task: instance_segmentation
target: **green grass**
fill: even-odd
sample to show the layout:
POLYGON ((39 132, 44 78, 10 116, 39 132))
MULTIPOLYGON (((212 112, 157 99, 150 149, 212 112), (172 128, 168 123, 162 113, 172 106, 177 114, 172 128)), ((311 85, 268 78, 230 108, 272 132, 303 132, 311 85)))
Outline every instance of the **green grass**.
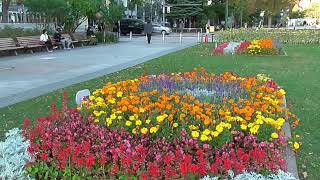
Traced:
POLYGON ((55 102, 59 107, 64 89, 69 93, 68 104, 74 107, 74 94, 79 90, 86 88, 93 90, 102 86, 108 81, 114 82, 125 79, 138 77, 146 71, 149 74, 158 74, 164 72, 190 71, 195 67, 203 67, 210 72, 221 73, 227 71, 231 71, 243 76, 253 76, 259 73, 270 74, 272 78, 287 91, 287 100, 291 111, 301 119, 299 127, 294 130, 294 134, 300 134, 303 138, 303 144, 298 155, 298 167, 300 173, 305 172, 309 173, 307 179, 318 179, 317 175, 320 169, 320 132, 318 128, 320 128, 319 112, 320 104, 320 95, 319 91, 320 83, 320 47, 315 45, 294 45, 285 47, 288 56, 263 57, 243 56, 226 56, 214 57, 210 55, 212 45, 201 45, 164 56, 140 65, 96 79, 78 84, 23 102, 4 108, 0 109, 0 134, 3 135, 5 131, 14 127, 19 127, 22 121, 26 117, 32 119, 48 114, 51 102, 55 102))

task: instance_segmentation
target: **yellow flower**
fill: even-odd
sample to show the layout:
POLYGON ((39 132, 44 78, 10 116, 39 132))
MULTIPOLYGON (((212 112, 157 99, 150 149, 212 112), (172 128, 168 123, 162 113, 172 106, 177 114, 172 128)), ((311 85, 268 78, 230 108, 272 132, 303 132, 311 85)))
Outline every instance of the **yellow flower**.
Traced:
POLYGON ((142 123, 142 121, 140 120, 138 120, 135 122, 136 126, 140 126, 142 123))
POLYGON ((142 128, 141 131, 142 134, 146 134, 148 131, 148 129, 146 128, 142 128))
POLYGON ((79 105, 77 108, 78 112, 79 111, 82 109, 79 105))
POLYGON ((110 117, 110 119, 114 120, 115 119, 118 117, 114 114, 113 113, 110 117))
POLYGON ((243 124, 239 127, 243 130, 247 130, 247 126, 243 124))
POLYGON ((300 138, 300 136, 298 135, 294 136, 297 138, 300 138))
POLYGON ((140 113, 144 113, 145 111, 145 109, 143 108, 141 108, 139 109, 140 113))
POLYGON ((206 135, 202 134, 200 138, 201 141, 207 141, 208 139, 208 137, 206 135))
POLYGON ((116 102, 114 98, 113 98, 109 100, 108 99, 108 103, 112 104, 116 104, 114 103, 116 102))
POLYGON ((134 129, 136 128, 132 129, 132 133, 135 134, 136 134, 136 129, 134 129))
POLYGON ((115 114, 121 114, 123 112, 119 110, 115 112, 117 113, 115 114))
POLYGON ((191 125, 189 127, 190 130, 197 130, 199 128, 197 126, 191 125))
POLYGON ((280 89, 279 92, 282 96, 286 94, 286 92, 282 89, 280 89))
POLYGON ((173 127, 175 128, 178 127, 178 123, 173 123, 173 127))
POLYGON ((203 132, 203 134, 207 136, 210 135, 211 131, 209 129, 205 129, 203 132))
POLYGON ((278 139, 278 134, 274 132, 274 133, 271 134, 271 138, 276 139, 278 139))
POLYGON ((300 146, 298 142, 294 142, 293 146, 295 150, 297 150, 301 147, 300 146))
POLYGON ((192 131, 191 135, 192 135, 193 138, 198 138, 199 136, 199 132, 197 131, 192 131))
POLYGON ((94 122, 95 123, 99 123, 99 119, 95 119, 94 122))
POLYGON ((130 121, 126 121, 125 125, 127 126, 131 126, 132 122, 130 121))
POLYGON ((158 128, 156 127, 151 127, 150 130, 151 135, 152 133, 156 133, 158 130, 158 128))
POLYGON ((132 121, 136 119, 135 118, 134 116, 130 116, 129 119, 130 120, 132 121))
POLYGON ((218 137, 220 133, 218 131, 214 131, 210 133, 212 134, 211 135, 214 137, 218 137))
POLYGON ((220 124, 216 126, 216 131, 220 132, 219 133, 223 132, 223 126, 220 122, 220 124))
POLYGON ((229 123, 225 123, 224 126, 225 128, 230 129, 231 129, 231 124, 229 123))
POLYGON ((123 92, 119 91, 118 93, 117 91, 117 97, 120 98, 123 96, 123 92))
POLYGON ((149 119, 147 119, 146 122, 146 124, 150 124, 151 120, 149 119))
POLYGON ((254 126, 250 128, 251 135, 252 134, 257 134, 260 127, 259 125, 254 125, 254 126))
POLYGON ((89 96, 89 100, 93 101, 95 98, 94 96, 89 96))
POLYGON ((124 118, 122 116, 118 116, 117 118, 118 120, 122 120, 124 118))
POLYGON ((156 119, 158 123, 161 123, 165 118, 166 117, 159 115, 161 116, 157 116, 156 119))
POLYGON ((109 127, 112 123, 112 119, 108 118, 106 118, 106 125, 109 127))

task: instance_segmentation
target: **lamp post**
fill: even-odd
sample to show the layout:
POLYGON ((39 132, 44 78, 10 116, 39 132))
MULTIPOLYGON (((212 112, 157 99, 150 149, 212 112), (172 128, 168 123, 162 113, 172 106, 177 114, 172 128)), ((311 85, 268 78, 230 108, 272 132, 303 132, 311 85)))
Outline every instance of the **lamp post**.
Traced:
POLYGON ((227 22, 228 18, 229 14, 228 16, 229 11, 228 13, 229 9, 229 0, 226 0, 226 3, 225 12, 226 10, 225 15, 225 25, 227 28, 227 22))
POLYGON ((163 7, 162 11, 163 13, 162 22, 165 22, 165 15, 166 11, 165 6, 165 0, 162 0, 162 9, 163 7))

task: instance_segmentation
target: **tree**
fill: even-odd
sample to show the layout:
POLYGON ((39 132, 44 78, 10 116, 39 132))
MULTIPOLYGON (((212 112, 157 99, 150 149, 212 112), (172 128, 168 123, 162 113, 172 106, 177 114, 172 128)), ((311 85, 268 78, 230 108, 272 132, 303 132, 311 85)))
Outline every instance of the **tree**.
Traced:
POLYGON ((65 29, 69 32, 74 32, 77 27, 87 18, 85 17, 91 18, 95 18, 95 15, 99 10, 102 4, 102 0, 25 0, 25 5, 28 9, 29 12, 35 15, 39 15, 48 19, 52 20, 56 18, 59 21, 57 22, 65 25, 65 29))
POLYGON ((3 23, 7 23, 9 19, 8 18, 8 13, 9 7, 11 0, 2 0, 2 21, 3 23))
POLYGON ((105 29, 112 30, 114 24, 120 20, 121 20, 122 16, 123 16, 124 8, 121 4, 116 3, 115 1, 111 1, 109 5, 101 8, 101 12, 102 14, 101 23, 102 21, 105 27, 103 28, 105 29))
POLYGON ((268 27, 270 28, 272 24, 272 17, 274 16, 282 10, 286 10, 293 6, 294 3, 296 3, 296 0, 256 0, 256 3, 257 7, 265 11, 268 17, 268 27))
POLYGON ((312 5, 304 11, 306 16, 308 17, 317 18, 315 19, 320 19, 320 3, 312 3, 314 4, 310 4, 312 5))
POLYGON ((204 8, 203 7, 203 0, 172 0, 170 4, 173 6, 169 15, 168 16, 176 18, 187 18, 196 16, 202 13, 203 13, 204 8))

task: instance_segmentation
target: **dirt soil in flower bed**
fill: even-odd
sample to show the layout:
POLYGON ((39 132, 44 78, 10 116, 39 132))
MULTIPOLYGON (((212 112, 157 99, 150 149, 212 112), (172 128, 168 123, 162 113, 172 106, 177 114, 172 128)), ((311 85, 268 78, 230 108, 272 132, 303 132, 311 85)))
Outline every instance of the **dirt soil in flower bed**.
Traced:
MULTIPOLYGON (((301 179, 307 175, 307 179, 317 179, 318 171, 320 167, 320 134, 317 128, 320 124, 317 120, 319 115, 318 110, 320 106, 320 95, 318 92, 320 71, 319 70, 320 62, 317 60, 320 55, 319 47, 310 45, 298 46, 284 46, 288 56, 284 57, 260 57, 238 56, 232 56, 212 57, 210 54, 214 44, 208 44, 195 47, 165 56, 131 68, 96 79, 71 86, 39 97, 4 108, 0 109, 0 116, 1 136, 7 130, 21 125, 22 119, 26 117, 33 119, 37 117, 47 115, 50 109, 51 102, 56 101, 58 106, 61 106, 60 100, 64 90, 67 90, 68 94, 74 94, 79 90, 86 88, 93 90, 103 86, 106 81, 116 82, 117 81, 140 76, 146 71, 150 74, 158 74, 162 72, 177 72, 190 71, 196 66, 200 66, 205 67, 207 71, 211 72, 220 73, 227 71, 233 71, 240 75, 245 76, 255 75, 261 73, 270 74, 273 79, 284 87, 287 91, 287 98, 289 107, 294 113, 299 115, 301 122, 299 126, 293 133, 303 136, 301 150, 298 155, 298 166, 301 179)), ((74 97, 68 96, 68 104, 74 107, 74 97)))

